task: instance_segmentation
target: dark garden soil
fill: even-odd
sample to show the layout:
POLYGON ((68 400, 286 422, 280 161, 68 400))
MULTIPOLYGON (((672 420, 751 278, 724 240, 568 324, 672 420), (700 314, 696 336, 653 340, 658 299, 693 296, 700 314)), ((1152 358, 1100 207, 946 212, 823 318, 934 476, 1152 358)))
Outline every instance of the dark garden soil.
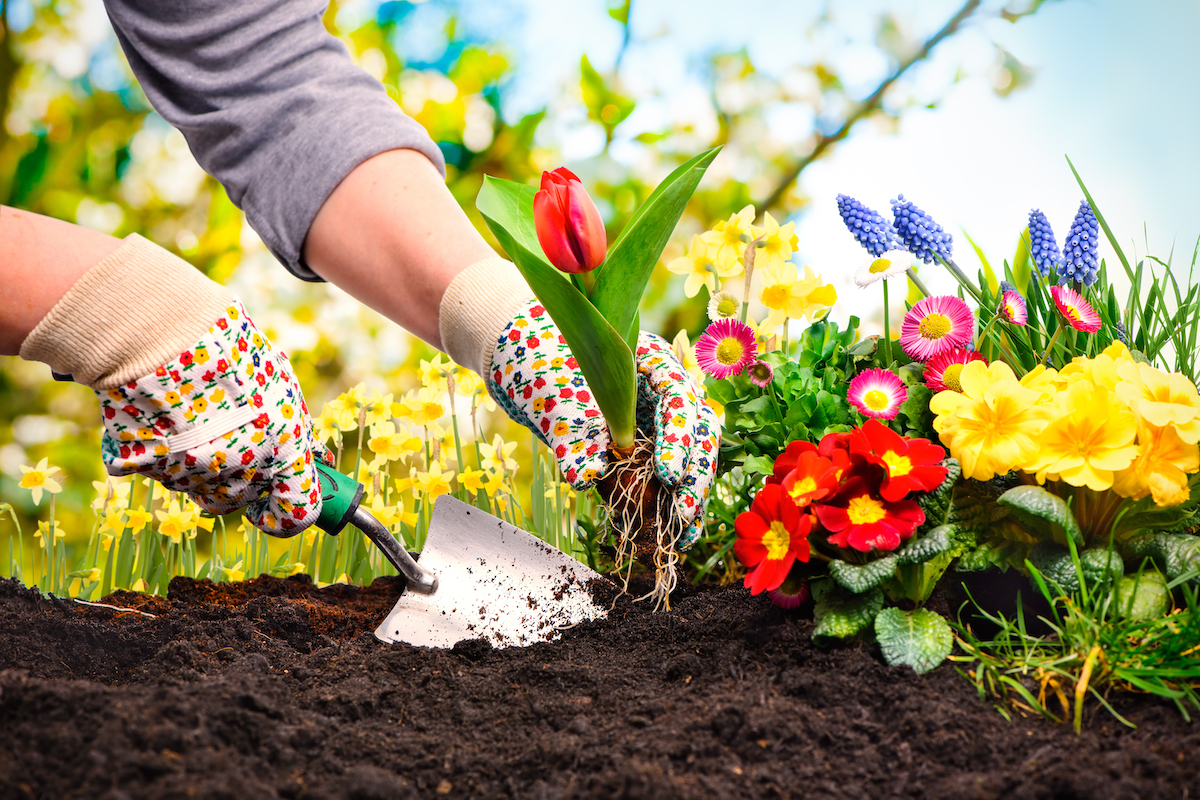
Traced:
POLYGON ((950 665, 924 676, 885 666, 867 644, 822 650, 810 644, 811 620, 778 609, 740 588, 683 588, 668 613, 621 601, 609 620, 572 629, 557 643, 497 651, 478 641, 441 651, 378 643, 371 632, 393 604, 402 583, 383 579, 366 589, 340 586, 317 591, 306 579, 261 579, 229 586, 175 579, 165 600, 118 592, 105 602, 155 615, 94 608, 38 595, 11 581, 0 581, 0 798, 180 798, 629 797, 941 797, 1184 798, 1200 796, 1200 725, 1188 725, 1172 706, 1145 697, 1117 696, 1117 709, 1140 726, 1132 731, 1093 709, 1082 734, 1035 718, 1006 722, 950 665))

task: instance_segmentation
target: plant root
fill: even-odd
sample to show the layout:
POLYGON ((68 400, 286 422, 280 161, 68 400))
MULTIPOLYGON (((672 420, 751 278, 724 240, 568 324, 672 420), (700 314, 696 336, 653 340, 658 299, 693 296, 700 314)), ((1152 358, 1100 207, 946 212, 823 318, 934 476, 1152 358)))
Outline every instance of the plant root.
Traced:
POLYGON ((655 578, 653 591, 635 600, 653 600, 654 610, 670 609, 670 595, 678 583, 678 566, 680 559, 677 544, 686 527, 669 491, 658 481, 653 465, 654 449, 653 441, 640 435, 630 449, 610 447, 610 467, 598 485, 608 507, 608 526, 617 536, 617 566, 623 573, 623 589, 627 592, 634 559, 653 569, 655 578))

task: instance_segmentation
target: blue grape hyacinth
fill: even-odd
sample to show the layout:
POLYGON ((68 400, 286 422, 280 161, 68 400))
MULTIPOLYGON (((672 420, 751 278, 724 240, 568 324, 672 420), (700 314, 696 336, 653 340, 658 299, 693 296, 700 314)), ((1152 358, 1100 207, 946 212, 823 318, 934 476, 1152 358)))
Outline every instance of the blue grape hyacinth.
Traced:
POLYGON ((1099 265, 1097 257, 1099 225, 1096 218, 1086 199, 1081 201, 1079 209, 1064 242, 1062 256, 1058 271, 1060 285, 1074 280, 1089 287, 1097 280, 1099 265))
POLYGON ((1056 271, 1061 258, 1060 252, 1050 225, 1044 214, 1038 209, 1030 210, 1028 226, 1030 235, 1030 255, 1042 276, 1048 277, 1056 271))
POLYGON ((901 195, 891 201, 894 219, 893 225, 905 249, 927 263, 934 263, 936 256, 949 263, 952 257, 952 236, 948 234, 928 215, 901 195))
POLYGON ((865 206, 857 200, 844 194, 838 194, 837 201, 839 212, 846 226, 855 238, 872 256, 877 258, 887 251, 896 249, 900 246, 891 228, 879 213, 865 206))

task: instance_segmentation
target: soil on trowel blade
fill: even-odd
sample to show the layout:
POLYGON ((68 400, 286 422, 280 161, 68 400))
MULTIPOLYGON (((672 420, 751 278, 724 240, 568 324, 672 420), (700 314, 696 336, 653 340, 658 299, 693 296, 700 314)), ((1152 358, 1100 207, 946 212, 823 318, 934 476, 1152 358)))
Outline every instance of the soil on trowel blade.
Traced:
POLYGON ((305 579, 259 579, 233 585, 175 579, 166 599, 119 593, 104 599, 121 612, 41 596, 10 581, 0 581, 0 798, 137 798, 678 797, 1186 798, 1200 795, 1200 727, 1186 723, 1173 706, 1145 697, 1115 694, 1117 710, 1139 726, 1132 730, 1093 708, 1081 734, 1036 718, 1005 720, 948 664, 924 676, 885 666, 867 644, 821 650, 810 643, 811 620, 735 588, 681 588, 667 613, 621 599, 608 620, 578 626, 554 643, 498 651, 479 640, 446 651, 382 644, 371 634, 403 588, 397 579, 382 579, 365 589, 341 586, 317 590, 305 579))

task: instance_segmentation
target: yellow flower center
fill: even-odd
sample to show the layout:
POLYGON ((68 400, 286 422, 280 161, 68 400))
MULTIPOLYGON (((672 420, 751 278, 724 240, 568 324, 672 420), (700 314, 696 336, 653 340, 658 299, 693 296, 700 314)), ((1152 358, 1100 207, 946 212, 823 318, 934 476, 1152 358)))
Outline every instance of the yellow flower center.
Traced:
POLYGON ((815 490, 816 486, 816 482, 814 478, 807 476, 795 483, 790 493, 791 497, 796 500, 798 504, 807 505, 808 503, 806 496, 815 490))
POLYGON ((767 550, 767 560, 781 560, 786 556, 790 545, 790 535, 781 521, 776 520, 771 522, 768 530, 764 534, 762 541, 763 545, 767 550))
POLYGON ((956 363, 948 366, 944 371, 942 375, 942 381, 948 389, 962 394, 961 374, 965 365, 960 363, 956 363))
POLYGON ((899 455, 893 451, 887 451, 882 457, 888 471, 890 477, 899 477, 909 474, 912 470, 912 464, 910 459, 906 456, 899 455))
POLYGON ((918 326, 918 333, 923 338, 931 340, 936 340, 944 337, 950 332, 952 327, 950 319, 945 315, 938 313, 931 313, 922 318, 918 326))
POLYGON ((883 258, 879 258, 874 260, 869 267, 869 272, 873 274, 877 274, 885 272, 893 265, 890 259, 883 258))
POLYGON ((783 307, 789 298, 790 293, 788 285, 782 284, 774 284, 763 289, 760 298, 765 306, 777 309, 783 307))
POLYGON ((883 506, 882 502, 867 495, 862 495, 851 499, 847 509, 848 516, 851 524, 869 524, 877 522, 885 518, 887 513, 883 506))
POLYGON ((41 472, 33 471, 25 474, 20 483, 21 488, 31 488, 45 485, 46 475, 41 472))
POLYGON ((737 310, 737 303, 736 299, 727 298, 720 301, 717 306, 717 314, 721 317, 731 317, 737 310))
POLYGON ((882 411, 888 408, 889 402, 889 398, 886 393, 878 389, 873 389, 865 393, 863 400, 864 404, 873 411, 882 411))
POLYGON ((719 342, 715 354, 718 361, 725 366, 729 366, 738 363, 743 357, 745 353, 745 346, 738 340, 731 337, 726 337, 719 342))
POLYGON ((1080 321, 1081 317, 1079 310, 1075 307, 1070 305, 1064 305, 1066 315, 1073 321, 1080 321))

